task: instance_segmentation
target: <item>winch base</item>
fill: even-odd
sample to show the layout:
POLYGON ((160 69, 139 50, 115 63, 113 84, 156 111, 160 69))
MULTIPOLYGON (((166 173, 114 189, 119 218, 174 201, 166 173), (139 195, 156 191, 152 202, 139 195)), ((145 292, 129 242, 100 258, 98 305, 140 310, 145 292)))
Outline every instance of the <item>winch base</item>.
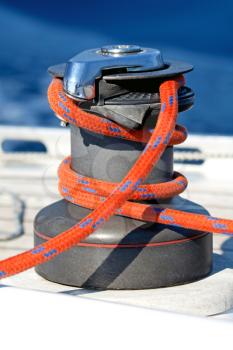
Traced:
MULTIPOLYGON (((78 287, 100 289, 142 289, 164 287, 195 281, 208 275, 212 266, 212 234, 176 227, 138 221, 119 216, 114 216, 102 227, 78 245, 47 262, 36 267, 37 273, 46 279, 58 283, 78 287)), ((89 214, 90 210, 78 206, 63 200, 61 200, 41 210, 35 220, 35 245, 40 244, 69 228, 89 214)), ((171 207, 176 209, 193 211, 203 214, 207 213, 204 208, 192 202, 177 197, 166 203, 166 207, 171 207)))

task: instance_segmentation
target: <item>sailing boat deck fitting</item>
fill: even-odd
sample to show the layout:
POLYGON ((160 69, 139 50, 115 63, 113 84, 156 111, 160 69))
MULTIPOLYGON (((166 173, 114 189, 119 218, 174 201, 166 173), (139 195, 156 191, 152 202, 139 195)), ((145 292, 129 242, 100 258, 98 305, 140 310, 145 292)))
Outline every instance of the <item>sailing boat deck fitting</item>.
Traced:
MULTIPOLYGON (((53 97, 57 93, 56 107, 50 96, 50 103, 55 112, 65 123, 69 122, 71 130, 71 158, 66 160, 62 167, 63 176, 60 180, 60 191, 64 199, 46 207, 39 212, 35 220, 35 245, 43 243, 69 229, 75 224, 92 212, 90 199, 104 201, 116 184, 121 182, 137 160, 144 152, 145 143, 148 138, 148 130, 155 129, 160 112, 165 107, 161 102, 161 86, 170 79, 175 79, 192 70, 192 66, 182 62, 164 61, 160 51, 129 45, 117 45, 85 51, 75 56, 68 63, 50 67, 49 71, 54 79, 52 83, 53 97), (90 128, 77 125, 69 107, 76 104, 90 128), (93 129, 96 118, 104 125, 100 128, 93 129), (80 198, 74 198, 75 191, 80 198)), ((162 287, 185 283, 202 278, 210 272, 212 264, 212 234, 175 225, 171 216, 164 217, 164 224, 137 220, 134 215, 126 215, 118 209, 117 215, 112 216, 106 223, 69 250, 36 267, 36 271, 46 279, 63 284, 89 288, 114 289, 141 289, 162 287)), ((209 214, 203 207, 179 196, 187 184, 186 179, 173 171, 173 145, 185 140, 185 129, 177 125, 173 140, 171 134, 157 164, 143 183, 138 185, 130 202, 137 205, 138 201, 151 207, 155 214, 162 208, 168 208, 207 215, 209 214)), ((180 112, 191 108, 194 102, 194 92, 182 83, 178 90, 178 108, 180 112)), ((173 104, 174 96, 169 97, 169 104, 173 104)), ((155 143, 154 147, 160 146, 155 143)))

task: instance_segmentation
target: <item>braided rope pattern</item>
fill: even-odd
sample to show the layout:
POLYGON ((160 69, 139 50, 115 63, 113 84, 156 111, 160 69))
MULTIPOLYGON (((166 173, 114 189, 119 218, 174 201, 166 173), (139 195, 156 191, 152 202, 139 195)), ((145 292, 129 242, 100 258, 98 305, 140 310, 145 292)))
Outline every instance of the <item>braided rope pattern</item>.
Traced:
POLYGON ((114 214, 119 214, 146 221, 172 225, 201 231, 233 234, 233 221, 216 218, 206 215, 189 213, 171 209, 158 208, 152 205, 134 202, 130 202, 129 199, 137 199, 166 198, 177 194, 184 190, 188 182, 182 174, 175 173, 173 179, 166 184, 142 185, 145 179, 160 158, 167 146, 180 143, 186 139, 186 132, 184 128, 176 125, 176 120, 178 112, 178 106, 177 93, 180 86, 184 84, 183 76, 179 78, 163 82, 160 87, 161 109, 155 128, 151 131, 134 131, 125 129, 112 122, 81 110, 76 103, 64 95, 61 79, 54 79, 49 87, 48 96, 51 107, 61 118, 75 125, 103 135, 119 137, 134 141, 146 143, 144 150, 131 169, 121 182, 117 184, 107 183, 75 174, 70 168, 70 159, 65 159, 59 169, 60 182, 59 188, 62 195, 68 200, 94 210, 71 228, 30 250, 4 260, 0 262, 0 278, 16 274, 39 264, 46 262, 64 251, 76 245, 102 225, 114 214), (92 189, 86 192, 87 187, 92 189))

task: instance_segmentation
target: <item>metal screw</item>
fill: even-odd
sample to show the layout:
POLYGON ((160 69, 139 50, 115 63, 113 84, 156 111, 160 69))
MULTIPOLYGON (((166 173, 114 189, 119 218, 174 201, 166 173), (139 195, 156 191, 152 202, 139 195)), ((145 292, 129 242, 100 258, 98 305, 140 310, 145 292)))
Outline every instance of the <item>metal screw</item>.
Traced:
POLYGON ((60 126, 63 127, 67 127, 69 123, 66 122, 62 120, 60 122, 60 126))
POLYGON ((107 46, 103 46, 101 49, 101 53, 106 54, 115 54, 120 55, 124 54, 137 53, 142 51, 142 50, 139 46, 135 45, 109 45, 107 46))

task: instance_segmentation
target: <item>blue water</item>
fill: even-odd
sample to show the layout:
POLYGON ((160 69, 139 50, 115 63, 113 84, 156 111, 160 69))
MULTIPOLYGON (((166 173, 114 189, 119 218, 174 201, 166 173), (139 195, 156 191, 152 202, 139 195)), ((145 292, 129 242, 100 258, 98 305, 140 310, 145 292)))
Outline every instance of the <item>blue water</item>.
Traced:
POLYGON ((83 2, 71 1, 65 6, 53 1, 36 3, 31 1, 22 0, 20 1, 0 1, 0 124, 57 126, 58 122, 49 109, 46 97, 46 90, 50 80, 46 71, 48 66, 65 61, 79 51, 112 43, 132 43, 144 46, 156 47, 162 50, 165 58, 170 58, 187 61, 195 65, 195 70, 187 76, 188 85, 196 91, 196 104, 192 110, 180 115, 181 122, 186 125, 191 132, 233 135, 233 115, 232 111, 233 89, 233 27, 232 23, 233 3, 229 1, 191 1, 167 1, 163 3, 159 1, 95 1, 83 2))

